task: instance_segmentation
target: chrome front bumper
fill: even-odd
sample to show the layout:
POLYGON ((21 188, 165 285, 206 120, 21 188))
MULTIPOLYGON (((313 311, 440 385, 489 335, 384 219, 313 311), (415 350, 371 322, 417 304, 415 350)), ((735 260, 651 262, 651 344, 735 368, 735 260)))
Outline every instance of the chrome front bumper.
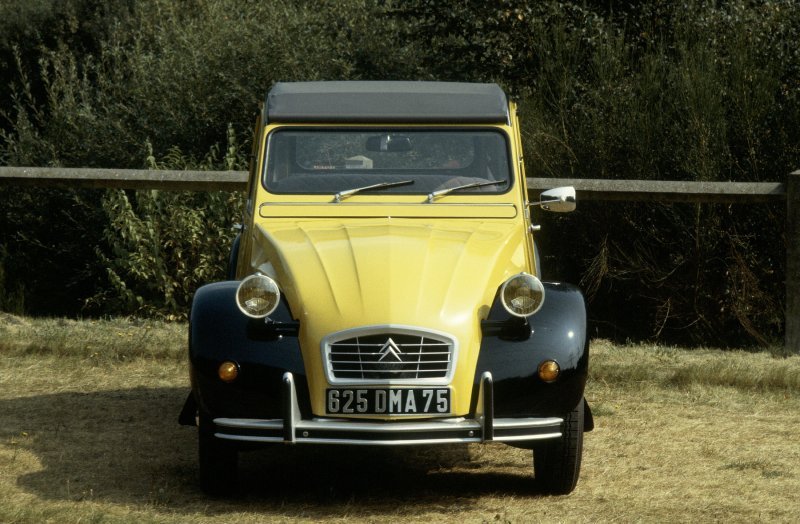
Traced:
POLYGON ((215 436, 222 439, 251 442, 270 442, 365 445, 396 445, 461 443, 495 441, 506 442, 540 440, 560 437, 563 419, 555 417, 543 418, 493 418, 493 384, 491 374, 486 371, 481 378, 476 417, 471 419, 463 418, 436 419, 408 422, 367 421, 327 418, 301 419, 294 380, 292 373, 286 372, 283 377, 285 419, 263 419, 217 418, 212 420, 216 427, 215 436))

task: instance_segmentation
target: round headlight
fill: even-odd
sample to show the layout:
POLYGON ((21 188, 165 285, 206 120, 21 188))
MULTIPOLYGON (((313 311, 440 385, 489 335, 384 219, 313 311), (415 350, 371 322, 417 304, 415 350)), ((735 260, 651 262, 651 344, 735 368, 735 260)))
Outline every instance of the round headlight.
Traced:
POLYGON ((513 315, 520 317, 526 317, 534 314, 541 308, 544 302, 545 294, 544 287, 541 281, 535 276, 525 273, 521 273, 508 279, 503 285, 500 292, 502 303, 506 310, 513 315))
POLYGON ((242 280, 237 290, 236 297, 237 304, 241 311, 246 315, 253 318, 264 318, 274 312, 278 305, 280 298, 280 292, 277 283, 271 278, 260 273, 249 276, 242 280))

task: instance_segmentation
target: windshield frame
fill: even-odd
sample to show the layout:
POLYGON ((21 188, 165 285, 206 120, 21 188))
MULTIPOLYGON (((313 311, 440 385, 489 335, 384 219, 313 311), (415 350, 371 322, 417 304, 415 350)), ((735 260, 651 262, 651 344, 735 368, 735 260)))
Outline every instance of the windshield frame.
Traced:
MULTIPOLYGON (((334 191, 324 190, 315 191, 293 190, 282 191, 270 185, 268 178, 272 149, 271 141, 276 134, 286 131, 307 131, 375 134, 380 133, 412 134, 417 133, 491 133, 499 136, 505 156, 504 166, 506 171, 504 179, 501 172, 496 174, 497 181, 506 180, 506 184, 497 186, 500 190, 456 191, 447 195, 466 196, 470 197, 506 195, 514 189, 517 182, 512 147, 512 138, 504 127, 487 125, 453 125, 431 126, 407 125, 293 125, 277 125, 265 134, 260 177, 261 186, 270 194, 277 196, 288 196, 331 197, 337 193, 360 186, 355 180, 352 186, 339 188, 334 191)), ((424 185, 410 184, 409 190, 397 191, 359 191, 358 195, 389 195, 394 197, 421 196, 427 197, 431 193, 431 189, 424 185)), ((387 174, 388 169, 382 172, 375 172, 374 183, 382 182, 381 176, 394 175, 400 178, 414 177, 415 171, 418 176, 431 176, 422 173, 423 169, 398 169, 387 174)), ((347 170, 354 175, 370 174, 371 168, 347 170)), ((477 181, 491 181, 493 179, 472 177, 477 181)), ((435 176, 445 176, 447 168, 442 168, 442 175, 435 176)), ((455 179, 460 176, 455 172, 450 175, 455 179)), ((453 186, 463 185, 463 182, 453 182, 453 186)), ((308 173, 315 172, 309 168, 308 173)), ((345 174, 339 170, 340 175, 345 174)), ((433 172, 432 168, 427 170, 433 172)))

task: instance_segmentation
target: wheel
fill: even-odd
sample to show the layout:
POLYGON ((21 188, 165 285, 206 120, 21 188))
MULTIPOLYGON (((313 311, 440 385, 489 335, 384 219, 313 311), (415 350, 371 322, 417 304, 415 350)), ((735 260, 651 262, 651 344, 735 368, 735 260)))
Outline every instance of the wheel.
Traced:
POLYGON ((218 438, 213 435, 213 423, 206 417, 201 414, 198 432, 198 448, 200 487, 206 494, 214 496, 222 496, 231 494, 235 488, 238 471, 238 452, 234 444, 218 438))
POLYGON ((562 434, 561 438, 545 441, 535 446, 533 450, 533 466, 536 485, 542 492, 560 495, 567 494, 573 491, 579 478, 582 453, 584 425, 584 399, 564 418, 562 434))

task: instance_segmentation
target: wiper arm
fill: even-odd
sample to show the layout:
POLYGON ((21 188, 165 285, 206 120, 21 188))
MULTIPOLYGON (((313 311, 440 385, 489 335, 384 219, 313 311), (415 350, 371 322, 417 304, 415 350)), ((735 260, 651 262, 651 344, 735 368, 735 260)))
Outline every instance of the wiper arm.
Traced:
POLYGON ((380 189, 413 184, 414 180, 410 179, 396 182, 385 182, 351 189, 340 191, 334 195, 333 202, 338 203, 347 198, 359 192, 369 190, 380 189))
POLYGON ((433 203, 438 198, 458 190, 481 187, 496 185, 504 185, 509 182, 505 180, 500 181, 478 182, 442 189, 429 193, 427 199, 427 203, 433 203))

